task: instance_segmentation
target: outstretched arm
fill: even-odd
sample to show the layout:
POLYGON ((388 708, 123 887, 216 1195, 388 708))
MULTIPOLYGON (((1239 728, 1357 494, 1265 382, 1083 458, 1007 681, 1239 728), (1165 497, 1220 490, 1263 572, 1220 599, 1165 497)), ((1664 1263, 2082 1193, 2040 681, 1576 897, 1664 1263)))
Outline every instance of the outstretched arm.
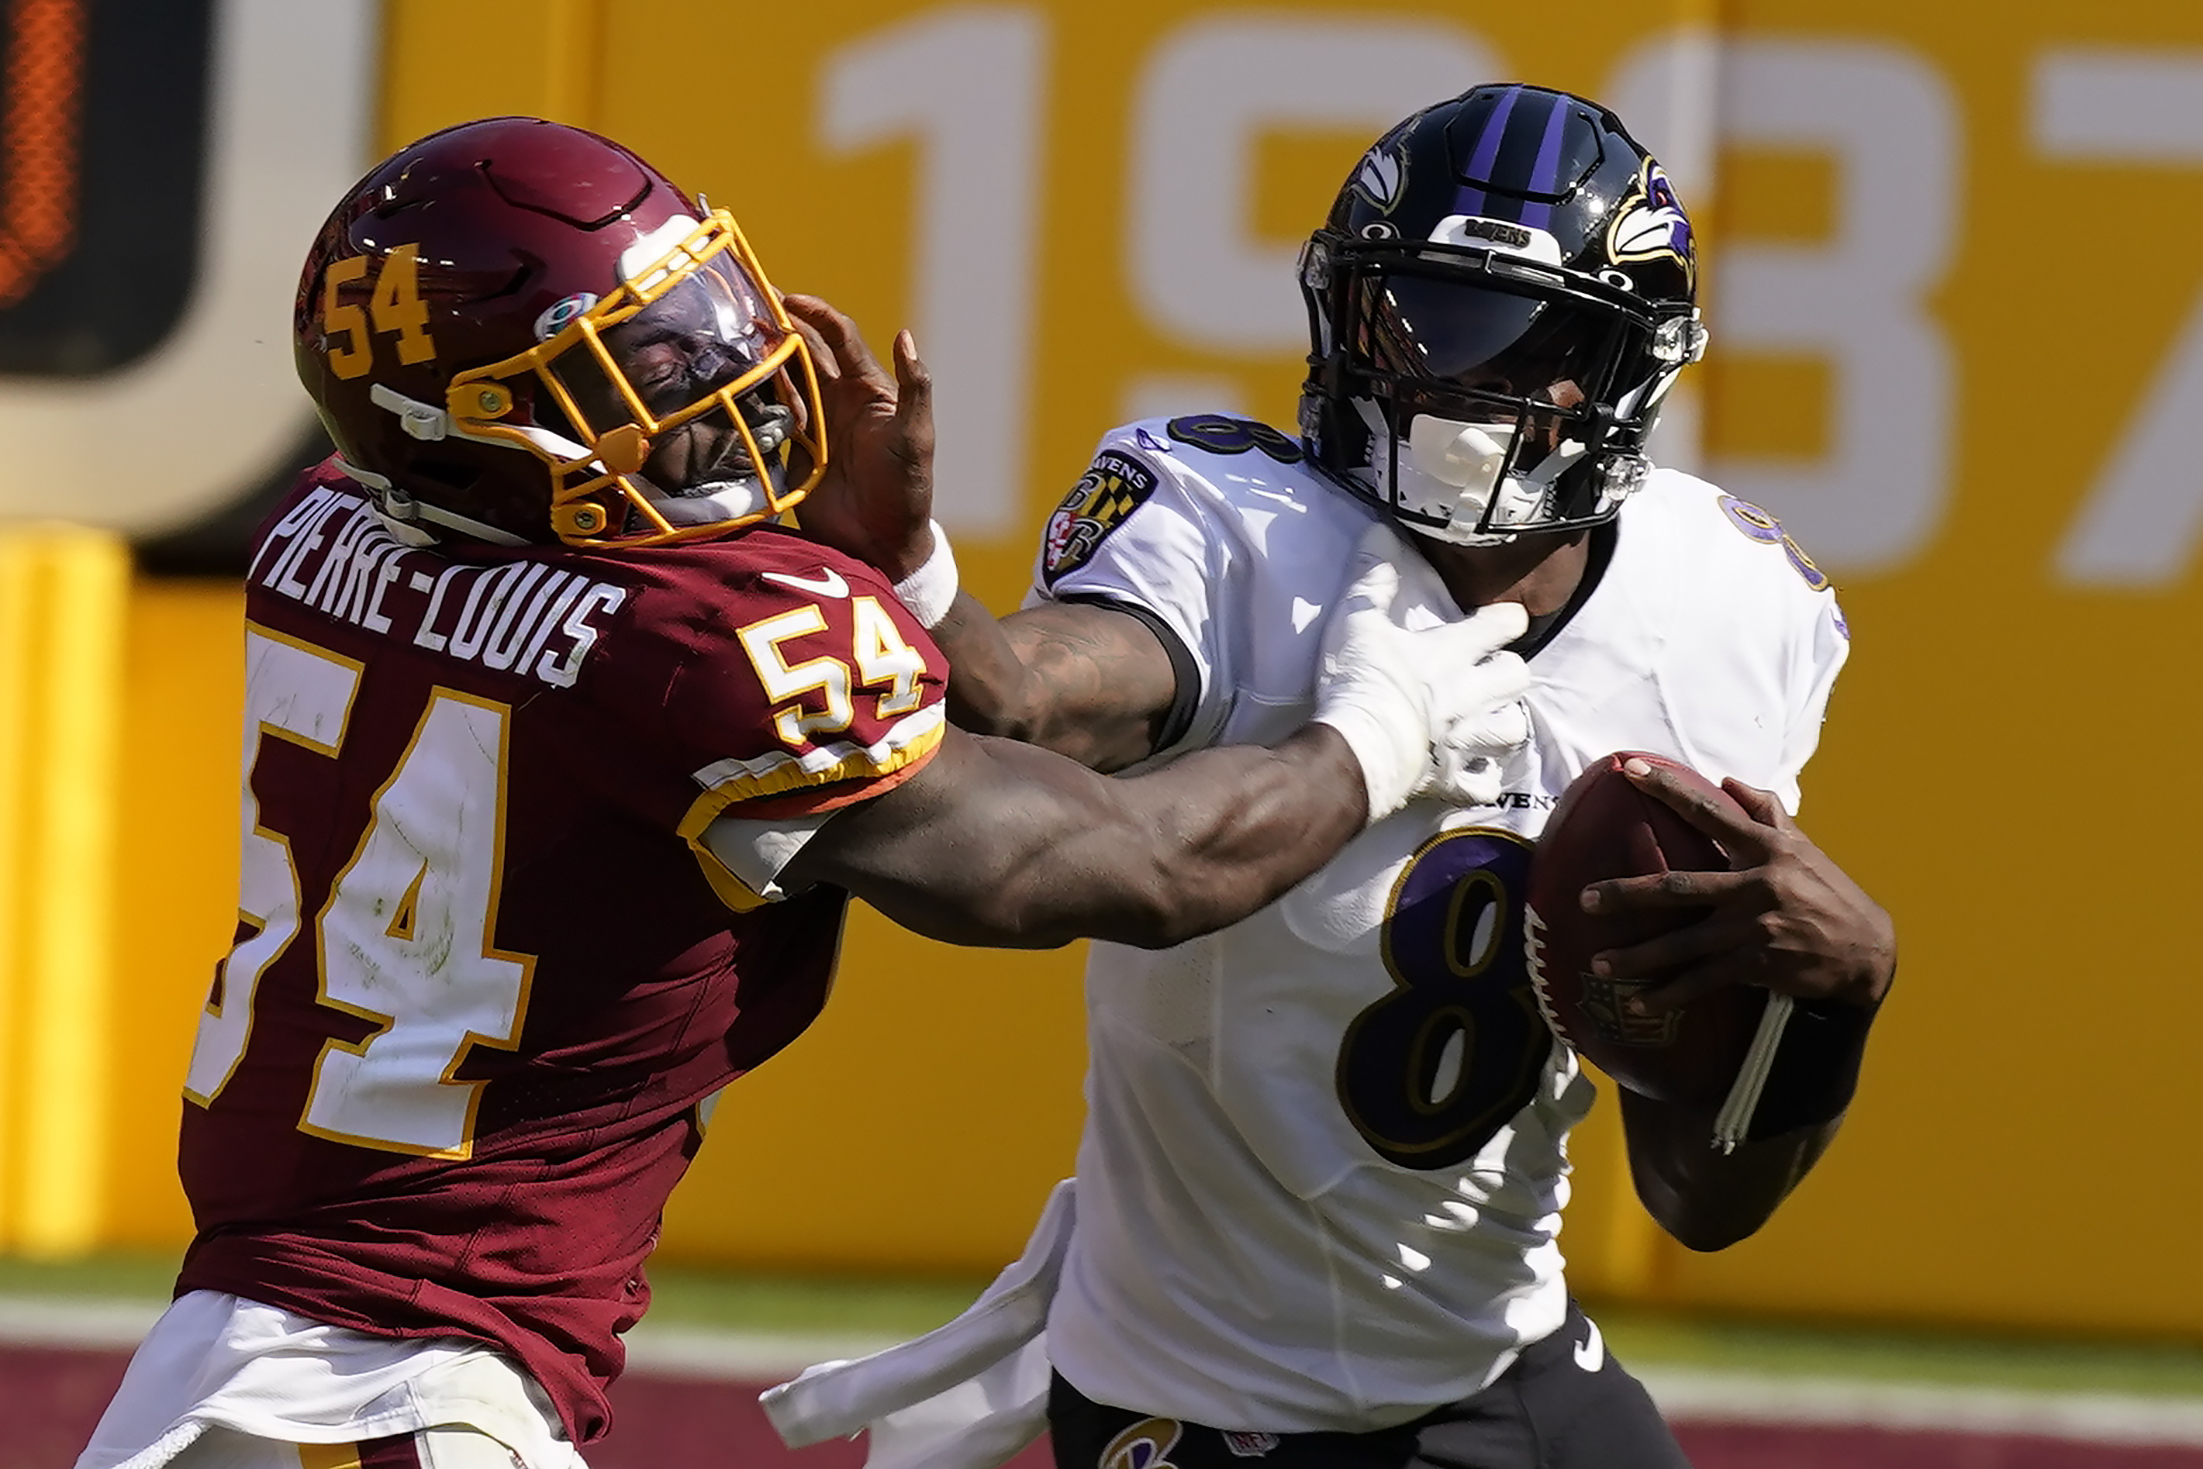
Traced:
POLYGON ((778 875, 784 887, 822 880, 845 886, 909 928, 954 942, 1047 947, 1086 935, 1155 948, 1246 918, 1327 862, 1366 822, 1390 813, 1420 792, 1453 796, 1466 752, 1527 733, 1517 700, 1528 679, 1520 660, 1489 656, 1524 629, 1525 614, 1513 603, 1458 622, 1409 631, 1394 617, 1400 578, 1382 537, 1372 536, 1355 552, 1354 580, 1325 623, 1314 720, 1273 747, 1235 746, 1199 750, 1144 776, 1112 780, 1035 746, 948 731, 930 763, 905 784, 830 818, 778 875), (1423 672, 1433 666, 1467 670, 1434 686, 1423 672))
POLYGON ((928 766, 904 786, 829 819, 782 874, 784 887, 823 881, 846 887, 902 926, 951 943, 1013 947, 1053 947, 1084 936, 1159 948, 1236 921, 1260 908, 1327 861, 1364 823, 1367 807, 1362 769, 1344 737, 1327 725, 1313 723, 1273 748, 1242 746, 1201 751, 1149 775, 1114 781, 1037 747, 950 732, 928 766))
POLYGON ((1723 785, 1744 810, 1745 820, 1726 814, 1653 765, 1630 762, 1629 777, 1720 842, 1735 864, 1730 872, 1678 872, 1592 884, 1583 895, 1587 910, 1703 908, 1703 918, 1644 943, 1593 956, 1593 972, 1618 977, 1673 976, 1638 1001, 1652 1013, 1684 1004, 1725 985, 1749 984, 1790 995, 1797 1001, 1750 1139, 1726 1154, 1711 1146, 1716 1109, 1661 1103, 1624 1090, 1621 1101, 1633 1177, 1646 1208, 1677 1240, 1696 1250, 1719 1250, 1755 1232, 1818 1160, 1836 1133, 1858 1072, 1869 1027, 1894 978, 1896 937, 1889 916, 1801 831, 1772 794, 1730 779, 1723 785))

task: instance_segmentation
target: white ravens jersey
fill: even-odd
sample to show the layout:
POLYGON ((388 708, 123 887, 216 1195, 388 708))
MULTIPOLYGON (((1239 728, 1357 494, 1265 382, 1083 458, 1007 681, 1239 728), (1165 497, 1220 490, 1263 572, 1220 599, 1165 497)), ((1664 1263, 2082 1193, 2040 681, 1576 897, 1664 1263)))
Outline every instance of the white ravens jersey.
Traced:
MULTIPOLYGON (((1096 1402, 1223 1428, 1266 1431, 1365 1430, 1402 1422, 1479 1390, 1564 1319, 1560 1217, 1568 1196, 1565 1136, 1591 1105, 1593 1087, 1535 1012, 1520 929, 1529 849, 1563 788, 1593 759, 1619 749, 1646 750, 1775 791, 1792 810, 1849 637, 1826 580, 1765 513, 1684 474, 1661 470, 1622 506, 1602 576, 1530 659, 1532 736, 1496 805, 1466 810, 1421 801, 1372 826, 1311 879, 1240 925, 1158 953, 1097 943, 1087 974, 1091 1056, 1075 1230, 1047 1327, 1049 1357, 1071 1383, 1096 1402)), ((1207 415, 1126 425, 1106 436, 1090 471, 1051 520, 1036 575, 1036 598, 1107 601, 1139 608, 1183 643, 1199 693, 1164 756, 1213 743, 1275 743, 1312 714, 1322 617, 1343 590, 1354 547, 1378 512, 1313 472, 1296 442, 1262 425, 1207 415)), ((1431 570, 1402 540, 1404 586, 1457 617, 1431 570)))

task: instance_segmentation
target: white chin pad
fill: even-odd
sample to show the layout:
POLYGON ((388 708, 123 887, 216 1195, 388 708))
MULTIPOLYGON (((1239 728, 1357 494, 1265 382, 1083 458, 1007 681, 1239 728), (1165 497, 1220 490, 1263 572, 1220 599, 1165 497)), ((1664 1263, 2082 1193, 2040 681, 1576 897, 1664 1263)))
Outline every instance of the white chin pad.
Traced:
POLYGON ((668 522, 677 526, 709 524, 736 519, 756 513, 766 503, 754 479, 712 482, 684 495, 668 495, 651 487, 645 489, 646 496, 668 522))
POLYGON ((1521 428, 1516 423, 1471 423, 1418 413, 1411 421, 1400 470, 1401 490, 1409 502, 1422 501, 1416 508, 1448 514, 1449 522, 1442 538, 1472 544, 1513 539, 1504 527, 1520 524, 1535 516, 1544 502, 1546 486, 1533 477, 1506 475, 1521 428), (1488 533, 1475 530, 1497 499, 1488 533))
POLYGON ((1411 421, 1409 449, 1413 466, 1426 476, 1480 498, 1487 497, 1505 466, 1518 428, 1512 424, 1471 424, 1420 414, 1411 421))

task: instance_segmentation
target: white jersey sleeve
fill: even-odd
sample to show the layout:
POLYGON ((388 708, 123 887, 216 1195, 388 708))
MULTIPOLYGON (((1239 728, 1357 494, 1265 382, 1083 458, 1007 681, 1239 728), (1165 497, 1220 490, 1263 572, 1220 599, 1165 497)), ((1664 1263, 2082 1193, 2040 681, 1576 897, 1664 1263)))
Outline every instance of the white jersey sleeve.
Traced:
POLYGON ((1772 792, 1793 813, 1799 805, 1799 775, 1815 748, 1832 685, 1848 654, 1848 632, 1827 579, 1768 512, 1693 477, 1661 468, 1624 506, 1613 560, 1589 601, 1550 645, 1532 657, 1532 710, 1549 724, 1562 766, 1579 770, 1610 749, 1639 748, 1671 756, 1716 780, 1731 776, 1772 792))
MULTIPOLYGON (((1716 699, 1695 710, 1700 728, 1719 725, 1723 697, 1755 712, 1776 738, 1766 745, 1773 767, 1759 766, 1756 776, 1734 771, 1754 784, 1772 788, 1790 813, 1798 812, 1802 770, 1816 748, 1833 684, 1848 656, 1850 633, 1828 578, 1768 512, 1700 480, 1668 472, 1666 488, 1684 522, 1707 521, 1694 537, 1707 543, 1686 563, 1698 574, 1676 581, 1722 604, 1716 616, 1734 626, 1728 639, 1718 637, 1718 624, 1706 624, 1699 639, 1709 649, 1693 661, 1701 668, 1729 671, 1730 682, 1710 685, 1716 699)), ((1678 664, 1675 678, 1689 679, 1678 664)))
POLYGON ((1295 442, 1265 425, 1216 414, 1129 423, 1104 435, 1090 467, 1049 519, 1027 603, 1101 601, 1140 613, 1180 646, 1181 711, 1158 757, 1221 742, 1268 742, 1304 722, 1313 708, 1314 656, 1321 615, 1344 585, 1351 547, 1376 512, 1312 473, 1295 442))
POLYGON ((1162 420, 1115 428, 1103 437, 1088 468, 1049 519, 1036 563, 1030 604, 1041 601, 1103 603, 1142 611, 1178 642, 1180 679, 1193 678, 1195 690, 1180 689, 1180 702, 1192 708, 1172 732, 1171 749, 1200 748, 1221 728, 1228 704, 1232 610, 1245 591, 1233 585, 1240 560, 1232 554, 1232 539, 1205 480, 1169 450, 1162 420))
POLYGON ((1817 748, 1830 694, 1850 651, 1850 630, 1832 589, 1823 590, 1818 608, 1801 636, 1793 687, 1794 692, 1783 750, 1786 807, 1795 816, 1799 802, 1798 785, 1802 770, 1817 748))

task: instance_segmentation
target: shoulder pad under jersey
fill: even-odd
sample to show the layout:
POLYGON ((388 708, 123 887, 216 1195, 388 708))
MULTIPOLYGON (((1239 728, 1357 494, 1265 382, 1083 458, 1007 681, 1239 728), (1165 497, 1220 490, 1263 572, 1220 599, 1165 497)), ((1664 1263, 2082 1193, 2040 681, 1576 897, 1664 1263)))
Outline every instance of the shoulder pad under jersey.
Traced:
POLYGON ((663 730, 701 792, 682 828, 700 827, 729 807, 770 801, 772 812, 825 810, 876 794, 910 775, 936 749, 945 725, 946 659, 876 570, 790 532, 762 526, 726 540, 622 555, 647 570, 633 609, 635 639, 677 664, 664 695, 663 730))

